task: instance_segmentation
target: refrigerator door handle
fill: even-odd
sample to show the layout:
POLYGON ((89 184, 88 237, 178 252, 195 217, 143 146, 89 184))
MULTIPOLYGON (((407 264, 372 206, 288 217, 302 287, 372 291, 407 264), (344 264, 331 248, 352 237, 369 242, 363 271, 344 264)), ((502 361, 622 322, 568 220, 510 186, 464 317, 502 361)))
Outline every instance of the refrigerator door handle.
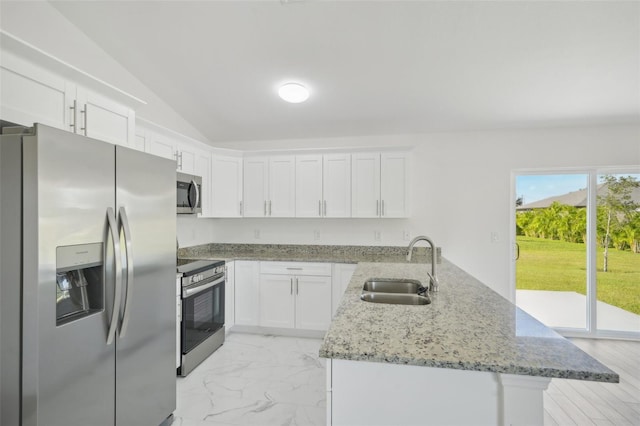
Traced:
POLYGON ((110 206, 107 210, 107 214, 108 224, 111 236, 114 252, 115 275, 114 298, 113 306, 109 328, 107 336, 107 346, 113 343, 117 326, 118 320, 119 307, 121 302, 122 280, 122 271, 120 245, 120 240, 114 211, 110 206))
POLYGON ((119 334, 120 337, 124 337, 127 329, 130 316, 134 278, 133 280, 134 268, 132 260, 132 242, 130 229, 125 207, 120 207, 119 211, 120 227, 124 234, 125 247, 124 247, 126 258, 126 290, 124 310, 122 321, 119 334))

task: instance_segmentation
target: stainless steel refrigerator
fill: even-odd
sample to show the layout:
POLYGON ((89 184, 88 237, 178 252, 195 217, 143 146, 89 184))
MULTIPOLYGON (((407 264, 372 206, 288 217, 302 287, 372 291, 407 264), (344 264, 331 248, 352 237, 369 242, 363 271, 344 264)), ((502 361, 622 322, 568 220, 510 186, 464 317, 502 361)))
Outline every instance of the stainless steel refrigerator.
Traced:
POLYGON ((0 136, 0 352, 1 388, 0 425, 80 426, 91 425, 149 426, 170 423, 176 403, 175 335, 176 223, 176 174, 174 162, 38 124, 20 134, 0 136))

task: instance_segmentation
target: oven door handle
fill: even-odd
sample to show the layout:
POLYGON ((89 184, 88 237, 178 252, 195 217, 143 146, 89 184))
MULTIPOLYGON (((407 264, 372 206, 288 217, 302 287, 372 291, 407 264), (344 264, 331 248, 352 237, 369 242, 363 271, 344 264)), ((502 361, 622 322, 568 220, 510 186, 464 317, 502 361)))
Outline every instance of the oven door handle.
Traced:
POLYGON ((225 277, 221 277, 221 278, 205 284, 199 285, 193 288, 183 288, 182 293, 182 297, 183 299, 187 298, 204 291, 212 287, 220 284, 225 282, 225 277))

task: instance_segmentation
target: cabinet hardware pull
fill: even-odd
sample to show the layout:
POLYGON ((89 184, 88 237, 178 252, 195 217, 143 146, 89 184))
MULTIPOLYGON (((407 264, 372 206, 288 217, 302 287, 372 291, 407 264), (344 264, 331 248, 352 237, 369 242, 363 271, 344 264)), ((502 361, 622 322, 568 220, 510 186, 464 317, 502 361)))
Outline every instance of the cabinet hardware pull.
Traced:
POLYGON ((242 216, 243 216, 243 203, 241 200, 239 203, 239 215, 242 216))
POLYGON ((75 99, 73 102, 73 105, 68 108, 72 111, 71 114, 72 123, 70 123, 70 127, 72 128, 74 133, 76 133, 76 123, 77 119, 76 114, 77 101, 75 99))
POLYGON ((84 127, 81 127, 80 130, 84 131, 84 135, 87 136, 88 131, 87 126, 88 128, 88 120, 87 115, 88 117, 87 111, 87 107, 85 104, 85 109, 80 111, 84 118, 83 117, 83 121, 84 127))
POLYGON ((379 210, 379 202, 380 204, 379 200, 376 200, 376 216, 379 216, 380 215, 379 210))
POLYGON ((296 296, 297 295, 299 294, 299 291, 298 278, 295 278, 296 296))
POLYGON ((293 278, 290 278, 290 295, 293 295, 293 278))
POLYGON ((264 204, 264 216, 267 216, 267 202, 265 199, 264 204))
POLYGON ((287 270, 303 270, 303 268, 301 267, 286 267, 287 270))
POLYGON ((322 216, 321 209, 321 202, 319 199, 318 204, 318 216, 322 216))
POLYGON ((382 209, 381 207, 381 216, 385 217, 385 204, 384 200, 382 200, 381 205, 382 209))

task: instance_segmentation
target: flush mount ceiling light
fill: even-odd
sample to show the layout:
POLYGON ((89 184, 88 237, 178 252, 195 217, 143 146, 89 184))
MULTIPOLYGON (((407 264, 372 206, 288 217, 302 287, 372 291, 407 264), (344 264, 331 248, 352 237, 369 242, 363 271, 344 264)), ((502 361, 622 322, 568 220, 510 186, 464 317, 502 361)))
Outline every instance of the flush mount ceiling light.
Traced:
POLYGON ((307 100, 309 96, 309 90, 304 86, 298 83, 286 83, 281 86, 278 91, 279 96, 284 100, 291 103, 299 103, 303 102, 307 100))

